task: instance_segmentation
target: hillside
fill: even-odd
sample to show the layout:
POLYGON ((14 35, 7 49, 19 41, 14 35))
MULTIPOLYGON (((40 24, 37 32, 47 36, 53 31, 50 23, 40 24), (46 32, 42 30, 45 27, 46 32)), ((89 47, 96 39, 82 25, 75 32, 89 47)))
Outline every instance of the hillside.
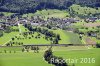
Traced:
POLYGON ((92 18, 92 16, 96 17, 100 17, 100 8, 93 8, 85 6, 82 6, 74 4, 71 6, 70 5, 69 11, 70 15, 75 17, 76 16, 77 16, 81 18, 86 18, 91 16, 92 18))
POLYGON ((36 12, 34 11, 47 8, 56 9, 66 9, 73 4, 79 4, 83 6, 98 7, 100 7, 100 1, 98 0, 0 0, 0 11, 4 11, 17 12, 25 13, 28 12, 36 12))

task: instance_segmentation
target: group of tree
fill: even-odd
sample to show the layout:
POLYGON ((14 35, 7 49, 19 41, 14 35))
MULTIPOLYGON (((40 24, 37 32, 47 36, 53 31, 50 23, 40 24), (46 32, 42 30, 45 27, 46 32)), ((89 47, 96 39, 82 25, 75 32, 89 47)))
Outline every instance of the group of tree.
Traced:
POLYGON ((39 53, 39 47, 38 46, 34 47, 36 46, 31 46, 31 50, 34 50, 34 53, 39 53))
POLYGON ((10 26, 7 26, 4 31, 6 33, 10 33, 12 31, 10 26))
POLYGON ((97 48, 100 48, 100 44, 98 42, 96 45, 97 48))
POLYGON ((1 26, 5 33, 10 33, 12 31, 11 27, 6 25, 7 24, 2 24, 1 26))
POLYGON ((58 34, 53 33, 53 31, 49 31, 48 29, 43 29, 38 27, 34 28, 33 29, 32 25, 28 24, 23 25, 27 28, 29 28, 27 29, 33 32, 38 32, 45 35, 46 37, 45 36, 46 39, 50 38, 52 42, 52 39, 54 44, 58 44, 59 42, 60 39, 61 41, 60 35, 58 34), (54 41, 53 39, 54 37, 54 41), (51 39, 51 37, 52 37, 52 38, 51 39))
POLYGON ((53 64, 55 66, 68 66, 68 65, 62 57, 60 57, 54 56, 51 48, 49 48, 46 52, 45 50, 44 56, 45 62, 46 60, 49 64, 53 64), (63 62, 62 63, 62 61, 63 61, 63 62))
POLYGON ((7 52, 12 53, 16 53, 16 51, 14 50, 8 50, 10 51, 6 50, 4 50, 2 51, 1 49, 0 53, 4 53, 2 52, 7 53, 7 52))
POLYGON ((22 52, 26 52, 25 51, 29 52, 29 50, 34 50, 34 53, 39 53, 39 47, 37 46, 24 46, 26 47, 22 48, 22 52))
MULTIPOLYGON (((10 41, 10 42, 5 45, 8 46, 22 46, 23 44, 23 42, 18 42, 10 41)), ((14 40, 14 38, 11 39, 14 40)))

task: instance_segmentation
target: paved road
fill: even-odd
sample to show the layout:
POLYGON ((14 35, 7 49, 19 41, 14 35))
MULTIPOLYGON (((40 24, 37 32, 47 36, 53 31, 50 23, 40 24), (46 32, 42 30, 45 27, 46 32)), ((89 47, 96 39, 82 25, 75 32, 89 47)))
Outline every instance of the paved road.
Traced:
MULTIPOLYGON (((96 44, 25 44, 27 45, 19 46, 11 46, 14 47, 18 47, 31 46, 92 46, 96 44)), ((4 47, 2 46, 0 46, 0 47, 4 47)))
POLYGON ((93 44, 38 44, 40 45, 34 44, 30 44, 32 45, 26 44, 28 45, 22 45, 25 46, 84 46, 95 45, 93 44))

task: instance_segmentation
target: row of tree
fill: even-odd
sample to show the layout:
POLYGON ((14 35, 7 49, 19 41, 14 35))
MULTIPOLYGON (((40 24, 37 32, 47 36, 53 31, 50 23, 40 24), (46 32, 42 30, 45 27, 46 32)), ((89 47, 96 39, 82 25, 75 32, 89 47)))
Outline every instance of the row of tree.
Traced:
POLYGON ((39 53, 39 47, 37 46, 25 46, 25 48, 22 48, 22 52, 26 52, 25 51, 29 52, 29 50, 34 50, 34 53, 39 53))

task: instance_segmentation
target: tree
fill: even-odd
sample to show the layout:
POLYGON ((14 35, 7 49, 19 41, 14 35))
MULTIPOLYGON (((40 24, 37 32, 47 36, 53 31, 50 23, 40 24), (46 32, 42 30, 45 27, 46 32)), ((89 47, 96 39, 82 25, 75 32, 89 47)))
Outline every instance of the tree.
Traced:
POLYGON ((29 49, 26 49, 27 52, 29 52, 29 49))
POLYGON ((3 31, 0 30, 0 37, 4 36, 3 35, 3 31))
POLYGON ((75 27, 73 32, 75 33, 79 33, 79 30, 76 28, 75 27))
POLYGON ((61 40, 60 36, 61 35, 57 34, 57 39, 60 40, 61 40))
POLYGON ((36 50, 38 54, 39 52, 39 47, 37 45, 36 50))
POLYGON ((47 28, 50 29, 52 28, 52 26, 47 24, 47 28))
POLYGON ((96 46, 98 48, 100 48, 100 44, 97 43, 96 46))
POLYGON ((56 37, 53 42, 55 44, 59 44, 59 41, 56 37))
POLYGON ((23 52, 26 50, 23 48, 22 51, 23 52))
POLYGON ((57 57, 57 60, 60 62, 55 63, 54 62, 55 66, 68 66, 65 60, 61 57, 57 57), (63 61, 63 62, 62 63, 62 61, 63 61))
POLYGON ((34 53, 38 53, 39 51, 38 52, 39 48, 37 45, 37 47, 31 46, 31 50, 34 50, 34 53))
POLYGON ((4 16, 4 14, 2 13, 0 13, 0 16, 4 16))
POLYGON ((55 66, 68 66, 68 65, 62 57, 58 57, 53 55, 52 48, 51 46, 46 52, 45 50, 44 56, 45 62, 46 60, 49 64, 53 64, 55 66), (62 61, 63 61, 63 62, 62 63, 62 61))
POLYGON ((14 38, 11 39, 14 41, 14 38))
POLYGON ((8 51, 4 50, 5 53, 8 53, 6 52, 8 51))
POLYGON ((100 31, 97 35, 97 39, 100 39, 100 31))
POLYGON ((46 50, 44 54, 44 58, 46 61, 50 61, 50 57, 54 56, 53 55, 51 48, 50 47, 47 51, 46 50))
POLYGON ((10 33, 11 31, 11 29, 8 25, 5 29, 5 33, 10 33))

